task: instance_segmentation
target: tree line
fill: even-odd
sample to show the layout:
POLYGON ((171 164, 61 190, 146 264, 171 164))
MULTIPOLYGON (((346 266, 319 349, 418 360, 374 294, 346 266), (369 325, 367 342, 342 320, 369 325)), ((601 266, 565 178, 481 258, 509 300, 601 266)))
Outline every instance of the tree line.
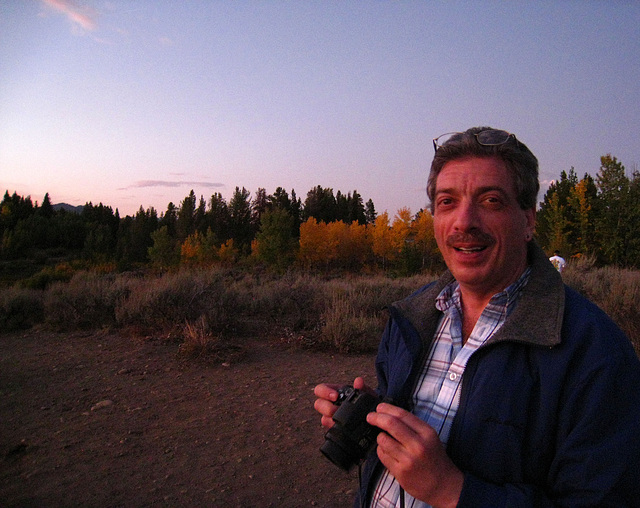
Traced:
MULTIPOLYGON (((314 270, 392 270, 399 274, 412 274, 426 269, 435 270, 442 268, 442 260, 434 239, 431 213, 422 209, 414 216, 408 208, 401 208, 392 218, 387 212, 378 215, 370 198, 366 203, 356 190, 345 194, 319 185, 309 190, 304 201, 280 186, 270 195, 261 187, 253 196, 244 188, 237 187, 228 203, 220 193, 213 194, 208 201, 191 191, 178 206, 170 203, 161 215, 153 208, 141 208, 132 216, 122 217, 108 205, 87 203, 79 213, 54 208, 47 193, 41 204, 7 191, 0 205, 0 261, 30 259, 42 264, 52 259, 80 259, 91 264, 110 264, 120 271, 149 266, 164 269, 185 265, 238 264, 259 263, 281 269, 294 265, 314 270)), ((635 169, 629 177, 622 163, 609 154, 600 158, 601 164, 595 178, 587 173, 579 181, 573 168, 560 174, 560 178, 549 187, 538 209, 536 239, 549 254, 558 249, 566 258, 591 257, 600 265, 610 264, 625 268, 640 268, 640 173, 635 169)))
POLYGON ((600 158, 600 167, 594 179, 588 172, 579 180, 573 167, 568 172, 562 171, 559 179, 550 186, 545 195, 538 212, 536 234, 540 243, 548 252, 559 251, 567 258, 593 257, 599 265, 613 265, 623 268, 640 268, 640 172, 635 168, 629 177, 623 164, 614 156, 608 154, 600 158))
POLYGON ((92 264, 114 264, 119 271, 148 266, 164 269, 184 265, 260 263, 282 269, 296 264, 312 270, 345 269, 359 271, 366 267, 398 270, 403 273, 414 273, 426 267, 432 268, 441 262, 433 237, 430 213, 421 211, 413 217, 409 209, 401 209, 391 220, 387 212, 378 215, 371 199, 365 202, 357 190, 345 194, 319 185, 308 192, 304 201, 279 186, 272 195, 261 187, 253 196, 244 188, 236 188, 229 202, 219 193, 214 193, 208 201, 191 191, 178 206, 170 203, 161 215, 153 208, 140 208, 135 215, 122 217, 108 205, 87 203, 79 213, 54 208, 47 193, 40 205, 25 197, 6 191, 0 206, 0 259, 6 261, 26 258, 43 261, 48 259, 76 257, 92 264))

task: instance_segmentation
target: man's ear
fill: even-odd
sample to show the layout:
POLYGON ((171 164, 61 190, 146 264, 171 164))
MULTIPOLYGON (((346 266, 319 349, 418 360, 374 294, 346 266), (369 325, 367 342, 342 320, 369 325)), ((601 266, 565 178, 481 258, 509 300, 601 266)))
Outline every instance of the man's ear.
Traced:
POLYGON ((536 216, 536 211, 535 207, 524 211, 525 215, 527 224, 526 236, 527 240, 532 240, 535 230, 536 216))

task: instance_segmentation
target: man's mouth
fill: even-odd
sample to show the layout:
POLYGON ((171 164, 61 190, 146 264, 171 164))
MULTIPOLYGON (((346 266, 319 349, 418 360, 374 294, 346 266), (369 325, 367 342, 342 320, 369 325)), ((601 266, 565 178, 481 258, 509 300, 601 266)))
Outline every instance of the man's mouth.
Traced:
POLYGON ((470 254, 479 253, 487 249, 495 243, 495 241, 492 236, 481 231, 474 231, 465 233, 457 232, 449 236, 446 241, 446 245, 458 252, 465 254, 470 254))
POLYGON ((465 253, 471 253, 480 252, 486 249, 486 246, 465 247, 459 247, 453 246, 453 248, 457 251, 465 253))

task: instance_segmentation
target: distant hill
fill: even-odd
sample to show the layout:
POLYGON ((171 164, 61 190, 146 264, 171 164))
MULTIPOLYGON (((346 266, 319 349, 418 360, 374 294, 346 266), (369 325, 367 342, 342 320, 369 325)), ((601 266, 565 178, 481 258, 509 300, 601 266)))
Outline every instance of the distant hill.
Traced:
POLYGON ((80 205, 81 206, 76 206, 70 205, 66 203, 57 203, 59 204, 54 204, 53 203, 52 208, 57 211, 61 209, 62 209, 68 212, 80 214, 83 210, 84 206, 80 205))

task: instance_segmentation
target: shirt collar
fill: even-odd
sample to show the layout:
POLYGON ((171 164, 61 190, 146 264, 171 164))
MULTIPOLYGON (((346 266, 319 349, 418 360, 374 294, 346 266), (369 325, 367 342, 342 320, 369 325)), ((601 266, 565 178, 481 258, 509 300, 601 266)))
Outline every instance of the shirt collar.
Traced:
MULTIPOLYGON (((489 302, 489 305, 498 306, 505 306, 509 309, 516 300, 528 282, 532 267, 528 266, 516 281, 500 292, 493 295, 489 302)), ((461 310, 461 298, 460 289, 458 281, 453 280, 442 289, 436 298, 435 305, 438 310, 445 312, 454 305, 461 310)))

